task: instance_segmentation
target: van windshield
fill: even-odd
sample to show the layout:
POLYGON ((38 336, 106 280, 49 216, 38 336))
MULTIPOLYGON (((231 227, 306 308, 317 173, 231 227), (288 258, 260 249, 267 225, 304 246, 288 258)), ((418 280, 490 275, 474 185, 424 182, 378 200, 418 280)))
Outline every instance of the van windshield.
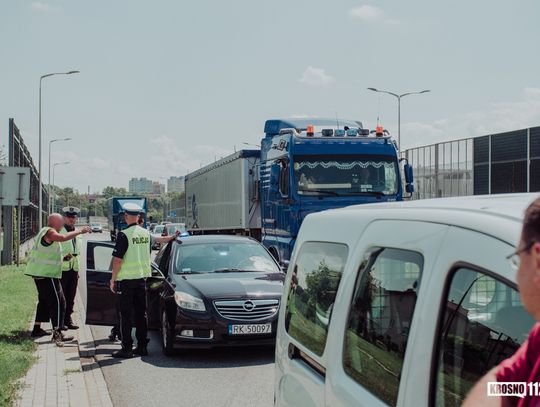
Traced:
POLYGON ((294 176, 298 194, 303 195, 361 195, 365 194, 386 195, 397 195, 399 174, 395 157, 387 156, 356 156, 352 157, 332 156, 300 156, 295 158, 294 165, 294 176))

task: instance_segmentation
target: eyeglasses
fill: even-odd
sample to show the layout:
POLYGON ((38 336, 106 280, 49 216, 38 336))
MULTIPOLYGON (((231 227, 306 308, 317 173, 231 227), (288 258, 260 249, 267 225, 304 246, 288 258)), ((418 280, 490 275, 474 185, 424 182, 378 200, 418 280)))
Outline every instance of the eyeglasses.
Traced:
POLYGON ((513 253, 506 257, 506 258, 509 262, 512 268, 516 271, 519 269, 520 265, 520 255, 521 253, 529 251, 536 242, 532 241, 523 247, 523 248, 519 249, 513 253))

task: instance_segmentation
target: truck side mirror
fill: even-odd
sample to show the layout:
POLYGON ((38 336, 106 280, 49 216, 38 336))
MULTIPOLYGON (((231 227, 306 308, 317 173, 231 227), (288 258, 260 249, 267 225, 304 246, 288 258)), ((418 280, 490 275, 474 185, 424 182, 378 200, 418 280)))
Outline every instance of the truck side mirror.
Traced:
POLYGON ((412 166, 408 163, 407 162, 404 166, 404 172, 406 184, 406 192, 411 194, 414 192, 414 188, 413 181, 414 181, 413 170, 412 166))
POLYGON ((411 165, 407 163, 404 166, 404 170, 405 180, 407 184, 412 184, 414 179, 413 178, 413 169, 411 165))
POLYGON ((277 163, 275 163, 271 165, 270 170, 270 181, 269 186, 271 195, 272 194, 276 194, 280 191, 279 190, 280 165, 277 163))

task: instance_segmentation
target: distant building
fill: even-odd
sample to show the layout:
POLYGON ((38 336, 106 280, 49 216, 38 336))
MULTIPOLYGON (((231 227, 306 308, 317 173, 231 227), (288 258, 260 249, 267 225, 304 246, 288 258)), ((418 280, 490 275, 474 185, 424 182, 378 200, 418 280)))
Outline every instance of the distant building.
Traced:
POLYGON ((129 192, 136 194, 149 194, 153 193, 154 189, 153 185, 153 181, 146 178, 132 178, 129 182, 129 192))
POLYGON ((167 184, 167 192, 180 192, 178 193, 184 192, 185 188, 184 183, 184 177, 182 176, 172 176, 168 179, 167 184))
POLYGON ((155 180, 152 184, 152 193, 158 195, 164 194, 165 192, 165 185, 160 183, 156 181, 155 180))

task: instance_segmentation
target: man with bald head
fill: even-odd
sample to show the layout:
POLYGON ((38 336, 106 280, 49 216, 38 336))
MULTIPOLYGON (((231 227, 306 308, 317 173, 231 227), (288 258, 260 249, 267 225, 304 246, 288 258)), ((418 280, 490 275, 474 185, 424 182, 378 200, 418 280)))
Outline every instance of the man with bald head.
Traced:
POLYGON ((41 322, 51 321, 53 329, 52 340, 58 346, 63 346, 64 341, 72 340, 73 337, 64 336, 61 331, 63 324, 66 304, 60 281, 62 274, 62 251, 60 243, 70 240, 83 233, 88 233, 92 230, 87 227, 63 234, 58 232, 64 227, 64 221, 62 215, 55 213, 49 216, 47 226, 41 229, 36 238, 28 259, 25 274, 33 277, 37 288, 39 301, 37 307, 35 324, 32 336, 42 336, 47 334, 40 326, 41 322))

